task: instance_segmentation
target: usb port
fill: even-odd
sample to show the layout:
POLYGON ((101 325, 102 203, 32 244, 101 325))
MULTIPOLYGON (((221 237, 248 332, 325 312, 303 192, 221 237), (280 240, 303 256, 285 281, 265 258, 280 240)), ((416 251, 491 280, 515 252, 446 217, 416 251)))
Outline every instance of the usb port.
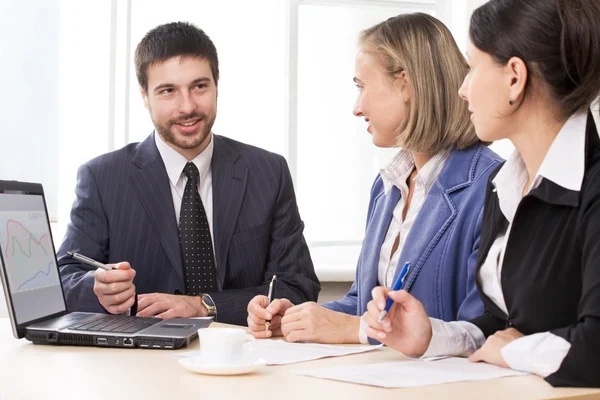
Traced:
POLYGON ((160 348, 162 347, 160 342, 154 342, 152 345, 153 348, 160 348))
POLYGON ((108 345, 108 340, 105 338, 97 338, 97 344, 100 345, 108 345))
POLYGON ((150 346, 148 344, 144 343, 143 343, 139 345, 141 346, 140 347, 148 348, 150 346))
POLYGON ((172 343, 165 343, 165 346, 164 347, 168 349, 172 349, 174 348, 174 344, 172 343))
POLYGON ((123 341, 124 346, 131 347, 133 347, 134 344, 132 339, 130 338, 124 338, 123 341))

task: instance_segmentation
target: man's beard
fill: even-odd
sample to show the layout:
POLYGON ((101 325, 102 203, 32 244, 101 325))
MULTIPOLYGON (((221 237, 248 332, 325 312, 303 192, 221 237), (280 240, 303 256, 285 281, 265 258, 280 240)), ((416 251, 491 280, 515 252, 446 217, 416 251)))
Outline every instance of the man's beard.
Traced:
POLYGON ((188 115, 185 115, 168 121, 164 124, 160 124, 153 120, 156 129, 158 133, 165 141, 174 145, 179 148, 187 150, 194 149, 200 146, 209 135, 215 122, 215 115, 209 118, 206 114, 194 112, 188 115), (196 133, 187 137, 194 139, 191 142, 187 140, 181 140, 177 135, 172 132, 174 125, 184 121, 195 120, 193 119, 198 119, 200 134, 196 133))

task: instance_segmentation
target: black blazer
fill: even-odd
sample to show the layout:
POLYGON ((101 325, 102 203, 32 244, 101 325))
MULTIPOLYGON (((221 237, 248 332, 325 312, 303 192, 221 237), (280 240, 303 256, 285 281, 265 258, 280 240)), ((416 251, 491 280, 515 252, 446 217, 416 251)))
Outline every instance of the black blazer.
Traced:
MULTIPOLYGON (((600 141, 591 112, 587 119, 585 161, 585 172, 581 192, 568 190, 546 179, 522 199, 517 209, 506 247, 501 276, 502 288, 508 311, 508 316, 483 293, 479 280, 478 288, 485 306, 485 314, 471 321, 481 329, 486 337, 511 326, 526 335, 548 331, 567 340, 572 347, 557 371, 545 379, 554 386, 577 386, 600 387, 600 141)), ((477 267, 479 271, 489 252, 490 248, 500 232, 506 231, 508 223, 501 211, 492 181, 498 170, 490 176, 487 189, 480 249, 477 267)))
MULTIPOLYGON (((138 294, 152 292, 185 293, 184 276, 177 223, 166 169, 156 146, 154 136, 150 135, 144 142, 131 144, 114 152, 103 155, 83 165, 79 170, 75 201, 64 241, 58 252, 61 277, 69 310, 104 312, 92 290, 94 279, 90 268, 65 257, 67 251, 76 251, 105 263, 129 261, 137 273, 134 282, 138 294)), ((214 152, 212 160, 213 202, 213 232, 217 270, 218 291, 209 293, 216 303, 218 321, 241 325, 247 324, 247 303, 257 294, 267 294, 269 281, 274 273, 278 277, 277 296, 287 298, 296 304, 317 299, 320 287, 303 234, 304 225, 299 215, 292 181, 286 161, 282 156, 214 134, 214 152)))

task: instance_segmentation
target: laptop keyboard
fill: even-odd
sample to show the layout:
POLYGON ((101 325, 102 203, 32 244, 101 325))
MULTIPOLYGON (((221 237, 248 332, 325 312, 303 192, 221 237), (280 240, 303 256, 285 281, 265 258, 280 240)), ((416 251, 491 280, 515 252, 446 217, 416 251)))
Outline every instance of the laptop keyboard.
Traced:
POLYGON ((78 322, 78 323, 67 327, 71 330, 84 331, 98 331, 105 332, 128 333, 134 333, 142 330, 161 321, 161 319, 136 317, 120 315, 115 315, 97 314, 78 322))

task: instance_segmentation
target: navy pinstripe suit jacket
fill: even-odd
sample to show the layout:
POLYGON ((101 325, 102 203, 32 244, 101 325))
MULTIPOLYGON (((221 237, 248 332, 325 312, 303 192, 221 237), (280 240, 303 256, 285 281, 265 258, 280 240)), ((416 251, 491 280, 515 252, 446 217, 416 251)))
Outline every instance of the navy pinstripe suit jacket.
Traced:
MULTIPOLYGON (((78 172, 76 196, 64 241, 58 252, 61 277, 69 311, 105 312, 93 291, 94 271, 66 256, 66 251, 75 251, 105 263, 128 261, 137 272, 134 282, 138 294, 157 292, 166 293, 185 292, 184 278, 177 223, 166 169, 151 134, 146 140, 98 157, 81 166, 78 172)), ((274 273, 278 279, 276 297, 286 297, 296 304, 308 301, 316 301, 320 288, 303 234, 304 226, 298 211, 293 185, 286 161, 282 156, 214 134, 214 150, 212 164, 213 198, 213 232, 219 292, 210 293, 216 304, 219 322, 246 325, 247 304, 255 295, 268 293, 268 282, 274 273)))

